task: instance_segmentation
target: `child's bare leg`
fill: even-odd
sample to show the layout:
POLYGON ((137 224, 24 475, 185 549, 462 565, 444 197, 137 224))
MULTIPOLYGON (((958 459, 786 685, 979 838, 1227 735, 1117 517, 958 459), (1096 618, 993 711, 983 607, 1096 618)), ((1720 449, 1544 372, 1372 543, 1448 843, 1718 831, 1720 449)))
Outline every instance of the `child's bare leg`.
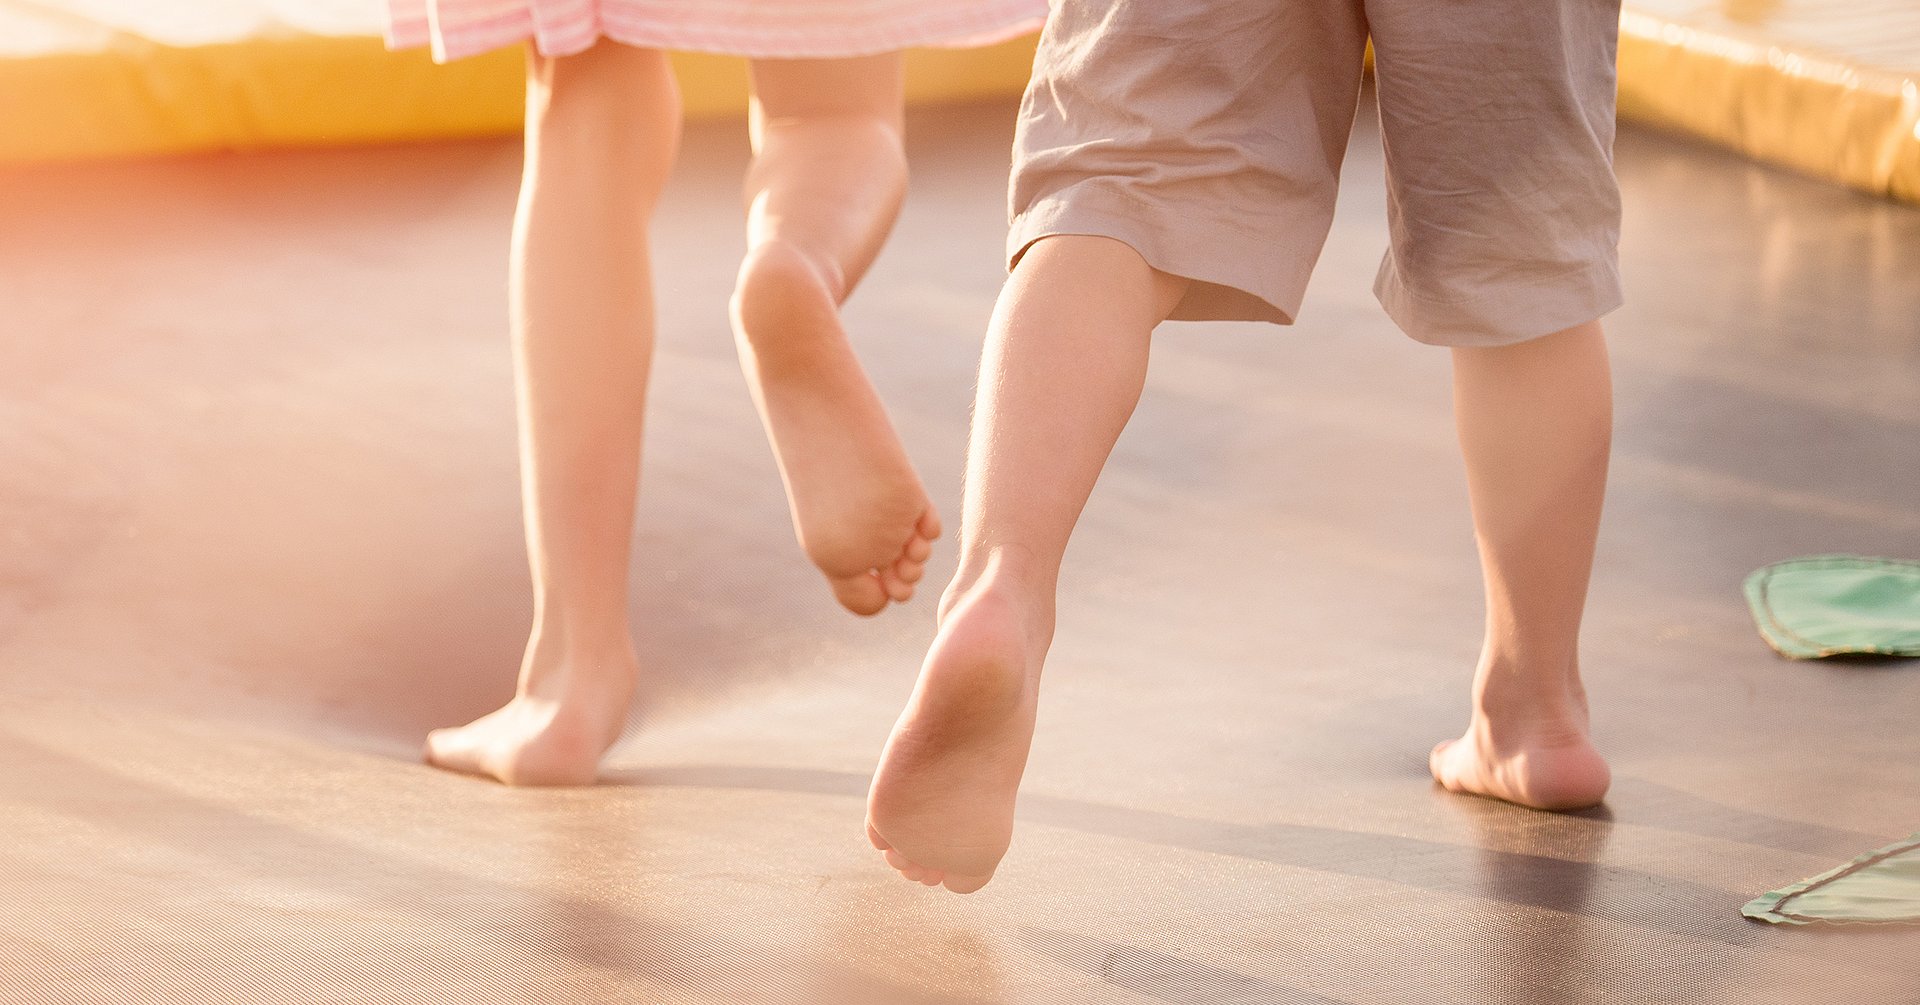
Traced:
POLYGON ((510 292, 525 518, 535 597, 535 619, 515 698, 507 706, 467 726, 433 732, 426 743, 427 760, 442 767, 490 776, 511 784, 585 784, 594 780, 599 760, 624 727, 638 671, 626 614, 628 566, 653 318, 646 227, 673 160, 679 129, 678 96, 664 53, 603 42, 582 54, 556 59, 530 56, 524 178, 513 233, 510 292))
POLYGON ((868 836, 894 867, 911 879, 965 893, 985 886, 1010 843, 1015 796, 1031 742, 1042 662, 1053 633, 1056 578, 1069 535, 1116 439, 1136 405, 1146 374, 1151 330, 1172 310, 1185 282, 1155 271, 1126 244, 1099 237, 1066 236, 1043 239, 1026 253, 999 299, 986 347, 968 456, 959 571, 942 598, 939 629, 912 696, 887 745, 869 796, 868 836))
POLYGON ((784 478, 800 542, 844 606, 860 614, 877 614, 888 602, 909 600, 941 525, 879 399, 855 356, 840 324, 839 307, 875 258, 898 212, 905 190, 900 57, 896 54, 854 60, 755 60, 750 124, 755 156, 746 183, 749 246, 731 305, 740 356, 784 478))
POLYGON ((1487 636, 1474 683, 1472 721, 1463 738, 1438 745, 1430 756, 1433 775, 1445 787, 1545 809, 1575 809, 1599 803, 1610 784, 1609 768, 1590 742, 1586 698, 1579 676, 1577 642, 1604 492, 1611 432, 1611 388, 1605 343, 1597 321, 1508 348, 1454 349, 1456 418, 1466 463, 1487 595, 1487 636))

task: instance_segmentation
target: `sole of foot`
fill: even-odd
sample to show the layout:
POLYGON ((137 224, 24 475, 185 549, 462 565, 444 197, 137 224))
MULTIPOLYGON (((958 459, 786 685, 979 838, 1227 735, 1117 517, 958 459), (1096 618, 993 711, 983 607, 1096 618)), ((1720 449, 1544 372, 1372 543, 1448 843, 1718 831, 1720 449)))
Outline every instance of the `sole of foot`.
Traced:
POLYGON ((855 613, 868 616, 911 598, 942 526, 877 394, 844 335, 834 283, 803 251, 777 241, 755 246, 743 263, 731 306, 741 359, 779 466, 801 546, 828 580, 838 602, 855 613))
POLYGON ((595 664, 595 673, 571 673, 561 685, 549 680, 518 695, 505 706, 464 726, 435 730, 426 739, 423 755, 427 763, 447 770, 489 778, 513 786, 583 786, 595 783, 601 760, 624 730, 638 667, 629 659, 595 664))
POLYGON ((893 868, 910 880, 964 894, 986 886, 1011 843, 1016 796, 1034 731, 1037 691, 1029 663, 1030 643, 1015 609, 998 596, 982 595, 961 600, 944 620, 906 708, 888 740, 868 798, 867 838, 893 868))
POLYGON ((1461 738, 1437 743, 1430 755, 1430 769, 1436 782, 1450 792, 1482 796, 1541 810, 1570 811, 1589 808, 1602 802, 1611 783, 1610 769, 1581 727, 1562 723, 1544 725, 1513 737, 1496 737, 1494 730, 1476 721, 1461 738))

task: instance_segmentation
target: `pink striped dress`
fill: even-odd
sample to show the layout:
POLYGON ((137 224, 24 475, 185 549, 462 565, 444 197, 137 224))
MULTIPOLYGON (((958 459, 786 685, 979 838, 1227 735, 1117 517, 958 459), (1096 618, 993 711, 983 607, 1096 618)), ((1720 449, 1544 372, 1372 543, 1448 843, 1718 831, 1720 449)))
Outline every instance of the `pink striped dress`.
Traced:
POLYGON ((768 58, 828 58, 867 55, 924 45, 963 46, 993 43, 1037 29, 1047 13, 1047 0, 388 0, 387 43, 395 49, 430 45, 435 59, 443 62, 530 40, 547 56, 569 55, 584 50, 601 37, 640 47, 768 58))

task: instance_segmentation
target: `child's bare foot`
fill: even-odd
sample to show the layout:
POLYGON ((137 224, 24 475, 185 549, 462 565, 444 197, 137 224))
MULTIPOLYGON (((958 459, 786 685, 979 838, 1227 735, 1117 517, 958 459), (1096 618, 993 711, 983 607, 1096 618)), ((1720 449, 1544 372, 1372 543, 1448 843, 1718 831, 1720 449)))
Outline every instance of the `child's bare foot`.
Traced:
POLYGON ((1040 654, 1013 604, 986 589, 961 599, 944 620, 910 699, 886 746, 870 792, 867 828, 869 839, 893 867, 909 879, 961 893, 977 891, 989 881, 1011 842, 1015 800, 1034 731, 1037 691, 1032 666, 1040 654))
POLYGON ((829 275, 796 247, 774 240, 754 247, 743 263, 732 306, 741 358, 779 463, 801 546, 827 577, 841 605, 867 616, 912 596, 941 525, 879 399, 847 341, 839 319, 840 277, 829 275))
POLYGON ((549 663, 531 654, 518 694, 506 706, 467 725, 433 731, 427 737, 424 754, 426 762, 448 770, 485 776, 515 786, 589 785, 595 780, 601 758, 619 737, 625 725, 637 678, 637 660, 631 649, 622 649, 600 658, 578 656, 556 659, 549 663))
POLYGON ((1567 697, 1556 694, 1546 698, 1512 697, 1492 702, 1483 697, 1464 736, 1439 743, 1430 754, 1430 768, 1436 781, 1450 791, 1481 795, 1539 809, 1563 811, 1587 808, 1602 801, 1610 785, 1610 769, 1590 740, 1585 696, 1576 678, 1567 697))

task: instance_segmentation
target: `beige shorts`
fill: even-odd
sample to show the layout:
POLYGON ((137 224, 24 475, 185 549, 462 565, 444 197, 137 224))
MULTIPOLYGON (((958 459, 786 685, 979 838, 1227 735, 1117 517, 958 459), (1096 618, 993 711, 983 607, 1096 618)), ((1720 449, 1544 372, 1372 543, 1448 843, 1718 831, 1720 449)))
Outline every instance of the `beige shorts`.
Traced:
POLYGON ((1619 0, 1055 0, 1018 121, 1011 192, 1010 262, 1042 236, 1101 235, 1129 243, 1156 269, 1194 280, 1173 318, 1293 321, 1331 222, 1341 164, 1358 103, 1365 45, 1372 36, 1387 176, 1390 241, 1374 289, 1392 320, 1417 341, 1453 346, 1491 346, 1523 341, 1596 319, 1622 303, 1618 270, 1619 198, 1611 163, 1619 0))

